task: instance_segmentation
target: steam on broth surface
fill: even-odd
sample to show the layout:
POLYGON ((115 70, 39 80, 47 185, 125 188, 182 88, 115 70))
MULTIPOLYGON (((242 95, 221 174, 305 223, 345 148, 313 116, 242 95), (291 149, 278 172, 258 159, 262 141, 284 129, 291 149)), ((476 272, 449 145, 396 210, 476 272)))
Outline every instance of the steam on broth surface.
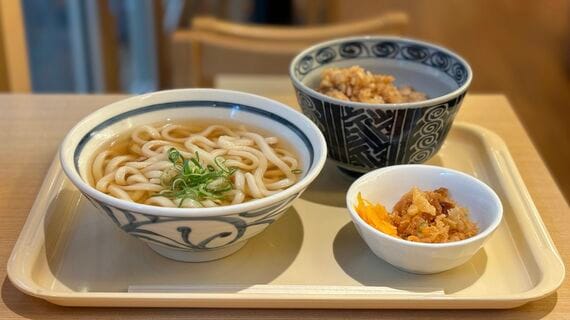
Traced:
POLYGON ((135 128, 128 137, 124 137, 113 142, 94 157, 91 168, 92 182, 96 189, 119 199, 156 206, 193 208, 200 207, 211 207, 234 204, 265 197, 283 190, 296 183, 301 170, 296 156, 285 148, 278 137, 261 135, 258 130, 250 130, 242 125, 222 124, 205 125, 168 123, 160 125, 145 125, 135 128))

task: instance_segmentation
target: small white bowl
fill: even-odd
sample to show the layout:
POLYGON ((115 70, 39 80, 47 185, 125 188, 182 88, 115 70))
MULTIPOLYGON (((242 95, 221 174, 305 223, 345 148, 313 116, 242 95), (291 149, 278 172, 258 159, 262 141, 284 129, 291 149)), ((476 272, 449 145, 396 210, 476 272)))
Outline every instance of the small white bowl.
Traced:
POLYGON ((352 219, 359 233, 374 254, 401 270, 421 274, 428 274, 442 272, 458 266, 469 260, 485 243, 501 222, 503 211, 502 205, 499 198, 491 188, 476 178, 458 171, 441 167, 425 165, 398 165, 372 171, 356 180, 348 190, 346 201, 352 219), (414 242, 396 238, 385 234, 366 223, 354 209, 357 199, 357 194, 361 191, 363 198, 375 203, 380 203, 390 211, 401 196, 410 190, 414 185, 423 190, 431 190, 441 187, 448 188, 451 196, 459 205, 468 208, 470 217, 479 226, 479 233, 471 238, 455 242, 431 244, 414 242))

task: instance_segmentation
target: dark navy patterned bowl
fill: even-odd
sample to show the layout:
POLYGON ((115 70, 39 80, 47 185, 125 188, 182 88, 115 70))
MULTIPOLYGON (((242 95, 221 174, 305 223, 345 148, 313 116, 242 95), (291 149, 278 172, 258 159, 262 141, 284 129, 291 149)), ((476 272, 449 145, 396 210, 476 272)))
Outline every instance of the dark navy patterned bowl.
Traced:
POLYGON ((321 43, 307 49, 294 58, 290 67, 290 75, 303 113, 311 119, 323 133, 327 142, 328 156, 341 168, 353 173, 364 173, 377 168, 398 164, 423 163, 432 157, 440 148, 448 133, 472 78, 472 71, 467 62, 456 54, 442 47, 415 40, 393 37, 367 36, 339 39, 321 43), (339 100, 317 92, 314 88, 318 87, 322 70, 332 67, 346 67, 358 65, 374 73, 395 75, 397 86, 408 85, 428 95, 429 100, 420 102, 396 104, 368 104, 339 100))

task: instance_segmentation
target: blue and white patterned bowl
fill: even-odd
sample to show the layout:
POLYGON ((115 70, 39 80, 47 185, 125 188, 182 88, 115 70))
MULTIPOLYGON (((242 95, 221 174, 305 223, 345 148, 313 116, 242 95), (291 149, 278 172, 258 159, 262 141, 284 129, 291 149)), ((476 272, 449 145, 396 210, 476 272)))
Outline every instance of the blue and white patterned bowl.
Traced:
POLYGON ((392 165, 425 162, 438 151, 446 137, 472 79, 472 71, 467 62, 456 54, 444 48, 421 41, 394 37, 366 36, 333 40, 318 44, 307 49, 295 57, 290 66, 290 76, 303 112, 318 126, 325 136, 329 152, 328 156, 342 169, 357 174, 392 165), (374 73, 395 75, 397 86, 408 85, 428 95, 429 100, 420 102, 396 104, 369 104, 338 100, 315 91, 319 84, 322 70, 332 67, 347 67, 357 65, 374 73))
POLYGON ((208 261, 226 256, 240 249, 248 239, 259 233, 283 214, 317 176, 323 167, 327 154, 325 140, 318 128, 302 114, 278 102, 254 95, 231 91, 210 89, 183 89, 152 93, 123 100, 102 108, 87 116, 71 129, 61 145, 60 160, 67 177, 100 212, 122 230, 144 241, 159 254, 181 261, 208 261), (98 191, 85 181, 94 155, 104 144, 136 126, 169 120, 192 120, 233 121, 267 132, 271 132, 284 139, 298 154, 303 173, 300 181, 286 190, 270 196, 236 205, 213 208, 164 208, 134 203, 118 199, 98 191))

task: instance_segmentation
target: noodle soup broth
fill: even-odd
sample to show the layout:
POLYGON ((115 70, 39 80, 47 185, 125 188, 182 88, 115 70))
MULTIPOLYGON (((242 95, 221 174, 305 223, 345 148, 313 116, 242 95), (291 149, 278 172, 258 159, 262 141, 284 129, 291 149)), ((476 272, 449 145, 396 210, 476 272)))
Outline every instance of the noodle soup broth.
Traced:
POLYGON ((306 171, 306 160, 299 157, 298 153, 286 139, 264 129, 244 125, 236 121, 221 121, 217 119, 200 119, 201 120, 166 121, 134 126, 127 131, 107 141, 94 154, 90 161, 87 179, 90 185, 100 191, 117 198, 143 204, 165 207, 195 208, 223 206, 245 202, 266 197, 286 189, 296 183, 306 171))

